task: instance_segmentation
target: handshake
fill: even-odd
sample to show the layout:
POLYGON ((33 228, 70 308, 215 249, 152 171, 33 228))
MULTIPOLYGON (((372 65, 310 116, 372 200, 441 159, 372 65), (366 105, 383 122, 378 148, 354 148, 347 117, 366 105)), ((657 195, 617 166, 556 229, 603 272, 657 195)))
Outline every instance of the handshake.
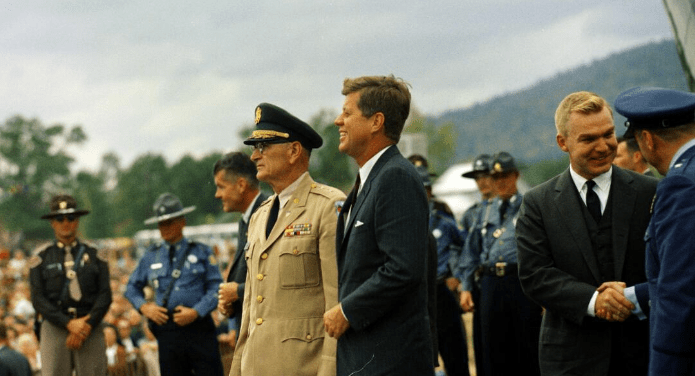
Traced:
POLYGON ((612 322, 620 322, 624 321, 631 315, 631 311, 635 309, 634 304, 624 296, 624 290, 627 285, 623 282, 604 282, 597 290, 598 294, 594 308, 596 317, 612 322))

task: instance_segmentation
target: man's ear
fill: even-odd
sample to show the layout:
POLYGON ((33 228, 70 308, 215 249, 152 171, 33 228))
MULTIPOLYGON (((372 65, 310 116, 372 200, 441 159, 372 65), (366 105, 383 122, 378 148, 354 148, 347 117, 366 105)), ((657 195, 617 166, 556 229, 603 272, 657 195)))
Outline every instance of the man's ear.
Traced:
POLYGON ((385 121, 385 117, 383 113, 381 112, 377 112, 371 117, 373 118, 371 126, 372 132, 372 133, 376 133, 380 131, 381 131, 384 126, 385 121))
POLYGON ((569 152, 569 150, 566 145, 566 138, 559 133, 556 136, 556 141, 560 149, 564 152, 570 153, 569 152))

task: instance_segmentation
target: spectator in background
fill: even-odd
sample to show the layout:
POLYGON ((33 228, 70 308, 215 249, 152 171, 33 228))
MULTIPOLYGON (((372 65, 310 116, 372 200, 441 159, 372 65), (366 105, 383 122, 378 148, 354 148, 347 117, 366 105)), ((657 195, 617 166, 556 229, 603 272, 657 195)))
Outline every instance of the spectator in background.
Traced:
POLYGON ((247 240, 248 226, 251 216, 261 204, 267 199, 267 195, 260 192, 256 166, 246 154, 239 152, 227 154, 215 163, 213 170, 214 181, 217 188, 214 196, 221 201, 224 212, 238 212, 242 214, 238 224, 238 239, 234 258, 226 279, 226 283, 220 285, 218 292, 218 305, 219 311, 230 318, 229 325, 229 331, 232 338, 230 344, 234 349, 242 315, 244 290, 246 281, 247 265, 245 255, 247 240))
POLYGON ((613 162, 613 164, 619 167, 637 172, 638 173, 653 177, 654 173, 652 172, 637 143, 634 138, 627 138, 623 136, 618 138, 617 143, 616 156, 613 162))
POLYGON ((9 347, 9 345, 6 326, 2 323, 0 323, 0 376, 32 376, 32 370, 28 360, 25 356, 9 347))

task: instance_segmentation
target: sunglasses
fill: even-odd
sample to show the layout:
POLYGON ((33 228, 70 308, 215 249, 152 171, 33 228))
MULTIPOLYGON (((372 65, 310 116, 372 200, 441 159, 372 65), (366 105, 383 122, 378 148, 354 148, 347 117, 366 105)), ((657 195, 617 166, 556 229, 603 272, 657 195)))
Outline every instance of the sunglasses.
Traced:
POLYGON ((64 215, 60 214, 62 215, 58 215, 53 218, 55 220, 58 222, 63 222, 65 218, 66 219, 70 222, 75 222, 73 221, 77 220, 78 216, 74 214, 70 214, 64 215))

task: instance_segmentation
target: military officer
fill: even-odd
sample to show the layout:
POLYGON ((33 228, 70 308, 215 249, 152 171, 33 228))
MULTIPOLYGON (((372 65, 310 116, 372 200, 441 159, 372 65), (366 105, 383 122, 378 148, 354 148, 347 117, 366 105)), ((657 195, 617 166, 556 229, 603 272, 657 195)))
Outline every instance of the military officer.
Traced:
POLYGON ((664 178, 658 183, 655 197, 652 204, 652 216, 645 236, 646 248, 646 266, 650 303, 650 337, 649 375, 695 375, 695 325, 695 296, 693 288, 695 284, 695 242, 692 234, 695 229, 695 121, 695 94, 668 89, 637 87, 621 93, 615 101, 615 110, 627 118, 628 134, 633 134, 644 157, 664 178))
POLYGON ((517 273, 517 251, 515 237, 515 228, 522 197, 517 188, 519 173, 512 156, 505 152, 499 152, 492 157, 490 173, 492 177, 494 190, 497 196, 490 209, 489 220, 481 230, 482 240, 482 252, 478 255, 470 254, 466 256, 472 260, 479 260, 477 272, 480 276, 480 301, 476 310, 480 313, 485 374, 489 376, 514 374, 535 375, 540 374, 538 362, 538 340, 542 309, 523 295, 517 273))
POLYGON ((308 172, 310 152, 322 145, 323 140, 309 125, 279 107, 263 102, 256 109, 256 128, 244 143, 253 147, 251 158, 257 166, 257 178, 271 186, 275 194, 265 201, 251 217, 245 253, 248 269, 244 295, 244 305, 239 337, 230 375, 292 375, 296 376, 335 375, 336 340, 324 334, 323 313, 337 304, 337 266, 335 254, 335 239, 337 216, 345 196, 337 189, 314 182, 308 172))
POLYGON ((56 240, 29 260, 31 292, 33 306, 42 319, 40 335, 40 350, 43 375, 69 376, 73 374, 73 370, 80 376, 101 376, 106 374, 107 366, 105 354, 105 343, 101 323, 112 301, 109 273, 105 252, 98 250, 76 239, 80 216, 87 215, 89 211, 77 208, 76 200, 71 195, 62 194, 52 197, 50 204, 50 212, 40 218, 50 220, 56 240))
POLYGON ((161 375, 223 375, 222 367, 214 323, 210 314, 217 306, 217 289, 222 280, 217 262, 210 248, 203 244, 191 241, 184 237, 183 230, 186 224, 185 214, 192 212, 196 207, 184 208, 179 198, 170 193, 162 193, 153 205, 155 216, 146 220, 145 224, 157 223, 163 242, 148 248, 129 280, 125 295, 128 299, 150 322, 150 327, 157 338, 161 375), (144 291, 145 286, 150 286, 154 291, 155 301, 146 301, 144 291))
POLYGON ((473 336, 476 371, 478 376, 485 376, 482 341, 480 314, 474 313, 475 302, 479 301, 480 292, 474 280, 474 272, 478 265, 478 259, 469 260, 462 255, 479 255, 482 251, 482 228, 486 227, 490 217, 490 209, 494 196, 493 182, 490 174, 492 158, 489 154, 480 154, 474 159, 472 171, 463 172, 462 177, 474 179, 482 198, 465 211, 461 220, 461 236, 464 241, 464 249, 468 246, 469 250, 460 254, 455 266, 454 273, 455 277, 461 282, 458 286, 459 296, 459 303, 464 312, 473 312, 473 336))

